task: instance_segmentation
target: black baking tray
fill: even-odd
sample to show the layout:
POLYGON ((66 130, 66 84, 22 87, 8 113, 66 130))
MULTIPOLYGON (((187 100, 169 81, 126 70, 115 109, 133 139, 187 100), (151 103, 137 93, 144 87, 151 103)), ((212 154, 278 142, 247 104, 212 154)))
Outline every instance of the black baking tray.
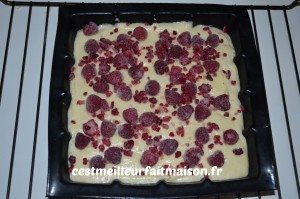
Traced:
POLYGON ((80 4, 69 6, 60 6, 52 69, 50 89, 49 112, 49 152, 48 173, 47 196, 90 197, 100 196, 105 197, 181 197, 244 192, 252 192, 276 189, 277 184, 275 159, 264 84, 262 70, 256 49, 250 20, 246 9, 236 6, 189 4, 144 4, 80 4), (73 53, 73 46, 75 37, 78 30, 83 28, 91 20, 98 24, 124 22, 146 22, 151 23, 158 22, 192 21, 194 25, 202 24, 222 29, 225 25, 233 43, 236 53, 234 61, 238 68, 241 87, 239 97, 245 109, 243 113, 245 129, 243 133, 247 141, 250 167, 248 176, 244 179, 221 182, 212 182, 208 180, 200 183, 177 185, 171 185, 161 181, 155 185, 144 186, 124 185, 116 181, 109 185, 76 183, 70 180, 68 170, 68 144, 70 137, 67 126, 67 113, 71 98, 68 79, 70 68, 74 64, 73 53))

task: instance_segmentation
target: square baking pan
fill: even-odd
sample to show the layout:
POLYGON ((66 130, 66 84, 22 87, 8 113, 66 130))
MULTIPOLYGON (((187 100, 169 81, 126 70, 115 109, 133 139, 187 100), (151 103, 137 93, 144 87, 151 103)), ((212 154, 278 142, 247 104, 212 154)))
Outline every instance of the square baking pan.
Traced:
POLYGON ((250 20, 246 9, 236 6, 188 4, 78 4, 59 7, 59 15, 51 76, 49 108, 49 151, 47 196, 90 197, 100 196, 109 197, 181 197, 244 192, 252 192, 276 189, 276 169, 271 130, 261 64, 257 53, 250 20), (249 175, 242 179, 217 182, 206 180, 200 183, 171 185, 164 182, 160 182, 154 185, 123 185, 117 181, 109 185, 77 183, 70 180, 68 169, 68 145, 70 138, 67 115, 71 99, 69 75, 70 69, 74 64, 73 52, 75 39, 77 31, 83 28, 90 20, 98 24, 114 24, 118 22, 146 22, 150 24, 163 22, 192 21, 194 25, 202 24, 222 29, 226 26, 227 32, 231 38, 236 52, 235 63, 238 69, 241 87, 239 98, 245 109, 243 113, 245 128, 243 132, 248 144, 249 168, 249 175))

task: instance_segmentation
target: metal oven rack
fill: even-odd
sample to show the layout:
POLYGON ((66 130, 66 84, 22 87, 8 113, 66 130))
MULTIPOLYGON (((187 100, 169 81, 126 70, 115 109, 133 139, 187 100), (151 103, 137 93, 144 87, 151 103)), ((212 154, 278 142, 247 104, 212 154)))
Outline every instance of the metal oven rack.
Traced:
MULTIPOLYGON (((0 5, 0 72, 1 76, 0 91, 0 198, 32 198, 36 199, 45 198, 47 173, 48 99, 51 67, 58 13, 58 6, 73 4, 71 3, 49 2, 25 2, 3 1, 0 5)), ((257 49, 262 63, 271 123, 277 169, 278 190, 268 192, 246 193, 236 193, 229 195, 217 195, 206 198, 258 198, 269 199, 282 198, 293 199, 300 198, 299 182, 300 162, 300 146, 298 142, 300 138, 299 132, 300 126, 300 86, 299 75, 300 55, 300 6, 300 1, 296 0, 289 5, 278 6, 266 5, 235 5, 247 8, 252 21, 257 49)))

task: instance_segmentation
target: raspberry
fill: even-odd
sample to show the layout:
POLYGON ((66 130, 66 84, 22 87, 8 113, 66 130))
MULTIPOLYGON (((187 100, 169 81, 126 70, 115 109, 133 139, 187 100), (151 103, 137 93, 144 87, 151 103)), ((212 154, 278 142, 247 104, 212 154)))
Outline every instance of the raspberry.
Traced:
POLYGON ((182 93, 188 96, 193 99, 194 98, 195 98, 197 92, 197 88, 195 83, 189 82, 184 84, 181 87, 181 89, 182 93))
POLYGON ((189 46, 191 43, 191 37, 190 32, 186 32, 188 31, 181 33, 177 38, 178 43, 182 45, 183 46, 189 46))
POLYGON ((141 157, 140 162, 143 167, 151 166, 149 167, 151 167, 155 165, 158 161, 159 157, 155 152, 154 154, 151 150, 148 150, 144 151, 141 157))
POLYGON ((130 77, 131 77, 135 80, 139 80, 144 76, 144 72, 143 68, 138 66, 139 65, 134 65, 136 66, 133 66, 128 69, 128 73, 130 77))
POLYGON ((99 93, 104 93, 104 94, 109 90, 109 86, 107 82, 102 78, 98 78, 97 76, 96 81, 93 85, 94 92, 95 91, 99 93))
POLYGON ((186 150, 184 155, 183 158, 184 160, 187 164, 189 168, 196 166, 200 160, 202 155, 203 155, 203 150, 200 148, 192 147, 194 148, 191 148, 186 150))
POLYGON ((105 161, 101 155, 97 155, 97 156, 92 157, 89 162, 90 166, 90 168, 94 167, 96 169, 100 169, 105 168, 106 161, 105 163, 105 161))
POLYGON ((119 135, 123 138, 127 139, 131 139, 132 138, 134 134, 134 130, 132 126, 129 124, 126 123, 122 125, 119 125, 118 130, 119 135))
POLYGON ((211 115, 211 111, 208 107, 201 104, 198 104, 195 109, 195 119, 198 121, 202 121, 207 118, 211 115))
POLYGON ((113 136, 115 134, 116 128, 116 124, 110 121, 106 120, 104 120, 101 125, 100 130, 103 137, 108 137, 108 138, 113 136))
POLYGON ((134 108, 129 108, 123 111, 123 117, 125 120, 126 121, 129 123, 131 123, 137 121, 138 117, 138 114, 136 109, 134 108))
POLYGON ((172 58, 176 59, 180 58, 183 54, 183 50, 179 45, 175 45, 171 47, 169 51, 169 57, 172 58))
POLYGON ((98 124, 93 120, 95 119, 91 119, 85 123, 83 123, 83 130, 86 135, 91 136, 99 135, 99 133, 98 124))
POLYGON ((170 34, 166 28, 164 31, 163 29, 163 31, 159 33, 159 38, 169 39, 170 35, 170 34))
POLYGON ((186 56, 182 56, 181 58, 180 56, 180 64, 184 66, 189 64, 193 61, 192 60, 191 58, 186 56))
POLYGON ((95 54, 99 49, 100 47, 98 43, 95 39, 90 39, 85 43, 84 50, 85 48, 85 52, 86 52, 91 55, 91 54, 95 54))
POLYGON ((201 93, 209 93, 211 91, 212 87, 210 84, 203 84, 198 87, 198 88, 201 93))
POLYGON ((181 95, 175 91, 169 89, 165 91, 165 96, 166 102, 170 105, 176 105, 180 103, 181 101, 181 95))
POLYGON ((114 65, 117 66, 123 66, 121 67, 126 66, 128 65, 128 59, 123 53, 120 53, 116 54, 113 60, 114 65))
POLYGON ((242 148, 237 148, 232 150, 235 155, 242 155, 244 153, 242 148))
POLYGON ((132 149, 134 145, 134 140, 129 140, 125 142, 124 143, 124 148, 127 149, 132 149))
POLYGON ((113 164, 119 164, 121 161, 122 156, 121 149, 118 147, 111 147, 107 149, 104 153, 104 158, 109 162, 113 164))
POLYGON ((93 78, 96 76, 96 69, 94 64, 87 64, 82 68, 81 73, 82 77, 86 79, 86 82, 88 82, 93 78))
POLYGON ((108 74, 106 80, 107 78, 108 83, 115 85, 118 85, 122 83, 123 79, 123 78, 122 74, 118 71, 114 71, 108 74))
POLYGON ((197 50, 197 52, 200 48, 200 46, 203 46, 204 42, 204 40, 203 39, 198 36, 200 35, 194 35, 191 40, 191 45, 193 49, 193 50, 197 50))
POLYGON ((97 33, 98 33, 98 28, 97 24, 91 21, 87 24, 86 24, 84 28, 83 27, 83 31, 84 35, 88 36, 93 35, 97 33))
POLYGON ((162 39, 164 38, 160 39, 155 43, 156 52, 155 53, 159 59, 165 59, 168 53, 170 44, 167 39, 162 39))
POLYGON ((153 96, 157 95, 159 93, 160 89, 160 84, 155 80, 149 80, 146 84, 144 89, 146 93, 147 94, 153 96))
POLYGON ((146 39, 148 34, 146 29, 144 27, 138 26, 140 27, 136 27, 133 31, 133 35, 138 41, 142 41, 146 39))
POLYGON ((111 69, 110 65, 109 65, 105 62, 103 62, 99 64, 99 73, 98 71, 99 75, 103 75, 107 74, 110 70, 111 69))
POLYGON ((229 96, 227 94, 224 94, 217 96, 212 103, 214 106, 216 108, 222 111, 228 111, 230 109, 231 105, 229 100, 229 96))
POLYGON ((215 34, 212 34, 208 36, 206 40, 207 44, 214 48, 218 46, 220 41, 219 38, 219 36, 215 34))
POLYGON ((189 119, 194 111, 194 108, 190 105, 186 105, 179 107, 177 111, 177 115, 180 120, 185 121, 189 119))
POLYGON ((202 66, 196 65, 193 66, 189 69, 189 73, 193 74, 196 75, 194 74, 199 74, 203 72, 203 70, 202 66))
POLYGON ((113 44, 112 43, 109 39, 104 38, 100 38, 100 42, 99 43, 100 47, 104 50, 108 50, 109 46, 113 44))
POLYGON ((238 133, 234 130, 233 129, 229 129, 223 132, 223 138, 225 143, 231 145, 235 144, 238 141, 239 137, 238 133))
POLYGON ((196 130, 195 135, 196 140, 203 144, 206 144, 209 140, 209 133, 207 128, 203 127, 200 127, 196 130))
POLYGON ((70 155, 68 159, 71 164, 75 164, 76 162, 76 157, 72 155, 70 155))
POLYGON ((129 86, 121 85, 117 90, 117 96, 124 101, 129 101, 132 97, 132 92, 129 86))
POLYGON ((216 166, 220 168, 221 167, 224 165, 224 156, 223 152, 218 150, 218 151, 215 152, 207 158, 207 160, 210 166, 216 166))
POLYGON ((106 100, 105 99, 101 99, 99 96, 95 95, 91 94, 93 95, 89 95, 86 101, 86 108, 88 112, 93 113, 99 110, 99 109, 108 110, 109 108, 109 106, 106 100))
POLYGON ((207 60, 203 62, 203 66, 206 70, 208 73, 216 73, 219 68, 219 62, 212 60, 207 60))
POLYGON ((81 133, 77 133, 75 140, 75 147, 81 150, 87 147, 87 146, 90 142, 90 138, 81 133))
POLYGON ((157 74, 162 75, 167 71, 165 70, 169 71, 168 70, 167 62, 166 62, 162 60, 157 60, 154 64, 155 71, 157 74))
POLYGON ((160 150, 162 150, 164 154, 169 156, 170 155, 174 153, 177 149, 178 145, 179 145, 177 140, 173 139, 164 139, 166 140, 162 140, 159 145, 160 150))
POLYGON ((155 113, 151 112, 145 112, 139 117, 139 121, 143 126, 147 127, 152 125, 155 121, 156 117, 155 113))

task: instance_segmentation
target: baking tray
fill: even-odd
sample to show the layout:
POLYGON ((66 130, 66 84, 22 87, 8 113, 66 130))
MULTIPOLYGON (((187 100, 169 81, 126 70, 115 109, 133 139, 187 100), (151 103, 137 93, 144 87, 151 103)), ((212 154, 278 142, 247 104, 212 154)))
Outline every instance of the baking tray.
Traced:
POLYGON ((276 189, 277 184, 275 159, 264 84, 262 70, 256 49, 250 20, 246 9, 236 6, 189 4, 142 4, 81 4, 70 6, 60 6, 52 69, 50 88, 49 113, 49 151, 47 196, 90 197, 96 196, 109 197, 176 197, 226 194, 224 193, 252 192, 276 189), (106 23, 113 24, 119 22, 146 22, 150 23, 159 22, 192 21, 194 25, 200 24, 211 25, 220 29, 226 26, 233 43, 236 53, 235 62, 239 72, 241 88, 239 98, 245 109, 243 113, 245 130, 243 132, 248 144, 249 168, 249 174, 245 179, 220 182, 213 182, 206 180, 201 183, 174 185, 161 182, 155 185, 123 185, 116 181, 109 185, 76 183, 70 180, 68 170, 68 144, 70 137, 67 126, 67 114, 71 98, 68 79, 70 68, 74 64, 73 53, 74 40, 78 30, 83 28, 90 20, 100 24, 106 23))

